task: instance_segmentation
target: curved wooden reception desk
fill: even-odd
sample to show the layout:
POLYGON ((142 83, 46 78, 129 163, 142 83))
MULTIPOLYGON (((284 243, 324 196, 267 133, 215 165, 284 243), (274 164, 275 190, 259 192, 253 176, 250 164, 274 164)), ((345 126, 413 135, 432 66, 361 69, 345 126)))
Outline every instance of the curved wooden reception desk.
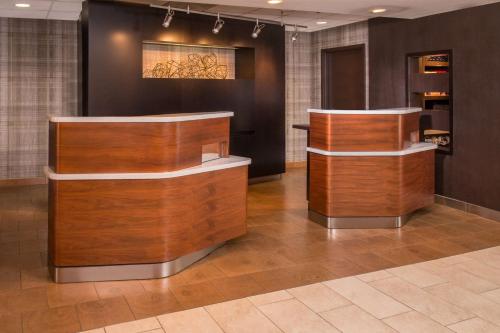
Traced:
POLYGON ((417 108, 402 109, 345 111, 341 110, 307 110, 310 114, 310 145, 307 150, 310 154, 310 169, 309 216, 311 220, 322 224, 329 228, 367 228, 400 227, 405 223, 412 212, 434 202, 434 157, 436 145, 418 142, 419 125, 418 118, 421 109, 417 108))
POLYGON ((205 256, 228 240, 246 234, 246 202, 249 159, 227 155, 229 138, 229 118, 232 112, 146 117, 80 118, 52 118, 50 124, 50 165, 46 170, 49 182, 49 262, 54 280, 58 282, 69 282, 156 278, 172 275, 205 256))

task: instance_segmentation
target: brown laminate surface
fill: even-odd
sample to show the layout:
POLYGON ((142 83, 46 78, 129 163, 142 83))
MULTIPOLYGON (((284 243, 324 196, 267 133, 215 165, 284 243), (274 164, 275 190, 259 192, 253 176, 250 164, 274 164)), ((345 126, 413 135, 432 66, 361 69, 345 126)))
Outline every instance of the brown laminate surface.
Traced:
POLYGON ((47 186, 0 187, 0 321, 5 332, 53 332, 73 332, 140 318, 241 297, 276 290, 413 263, 500 245, 500 223, 440 205, 434 205, 420 211, 401 229, 357 230, 328 230, 307 220, 307 202, 305 198, 306 174, 304 169, 291 169, 281 180, 249 186, 248 211, 248 234, 231 242, 198 263, 170 278, 151 280, 57 285, 50 281, 47 269, 47 186))
POLYGON ((146 172, 164 172, 177 170, 195 166, 201 164, 202 151, 209 152, 217 152, 222 156, 227 156, 229 147, 229 118, 217 118, 191 121, 163 123, 158 122, 146 123, 95 123, 73 122, 51 123, 49 132, 50 146, 49 163, 54 172, 61 173, 123 173, 146 172), (216 143, 215 148, 205 149, 216 143))
POLYGON ((122 264, 146 264, 170 261, 197 251, 214 246, 246 233, 246 209, 248 170, 247 166, 239 167, 174 178, 154 180, 118 180, 60 181, 50 180, 50 198, 52 214, 49 220, 49 256, 54 266, 92 266, 122 264))
POLYGON ((411 145, 412 133, 418 134, 419 128, 419 112, 400 115, 358 115, 328 114, 310 113, 310 127, 309 131, 310 139, 310 147, 328 151, 389 151, 402 150, 411 145))
POLYGON ((325 216, 335 217, 380 216, 400 216, 432 204, 434 200, 434 150, 400 156, 326 156, 310 152, 310 184, 311 188, 309 206, 313 210, 325 216))

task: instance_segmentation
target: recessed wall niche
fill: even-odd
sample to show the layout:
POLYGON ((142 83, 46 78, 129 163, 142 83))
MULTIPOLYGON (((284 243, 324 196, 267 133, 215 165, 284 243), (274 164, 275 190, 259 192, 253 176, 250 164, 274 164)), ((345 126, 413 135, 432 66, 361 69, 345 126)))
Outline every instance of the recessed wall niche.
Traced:
POLYGON ((227 79, 232 80, 236 78, 236 48, 230 47, 180 44, 176 43, 145 41, 143 44, 143 78, 174 79, 227 79))

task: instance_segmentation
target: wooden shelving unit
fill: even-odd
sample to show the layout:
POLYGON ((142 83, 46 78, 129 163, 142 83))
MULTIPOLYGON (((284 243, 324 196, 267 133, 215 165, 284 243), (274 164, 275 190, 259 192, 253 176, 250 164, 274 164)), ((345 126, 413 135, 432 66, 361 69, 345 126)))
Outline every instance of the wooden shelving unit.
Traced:
POLYGON ((408 106, 422 107, 423 111, 421 115, 420 122, 421 134, 420 132, 421 141, 430 142, 437 144, 439 152, 450 154, 452 153, 453 137, 452 133, 453 129, 452 122, 453 93, 452 88, 452 57, 451 50, 446 51, 441 51, 410 54, 407 55, 407 100, 408 106))

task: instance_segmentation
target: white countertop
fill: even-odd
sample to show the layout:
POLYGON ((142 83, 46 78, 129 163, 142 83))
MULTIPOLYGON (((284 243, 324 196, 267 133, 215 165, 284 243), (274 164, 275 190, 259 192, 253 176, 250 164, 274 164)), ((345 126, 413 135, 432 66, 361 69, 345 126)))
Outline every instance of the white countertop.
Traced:
POLYGON ((112 122, 121 123, 125 122, 130 123, 141 123, 160 122, 164 123, 171 122, 178 122, 198 120, 232 117, 235 113, 228 111, 222 111, 220 112, 187 113, 183 114, 171 114, 147 116, 113 117, 65 117, 53 116, 49 117, 49 122, 69 122, 92 123, 108 123, 112 122))
POLYGON ((243 166, 251 164, 251 159, 243 157, 233 156, 226 158, 219 158, 205 162, 198 166, 180 170, 168 172, 154 173, 113 173, 79 174, 59 174, 55 173, 49 167, 45 167, 44 171, 47 177, 52 180, 129 180, 164 179, 173 178, 197 174, 243 166))
POLYGON ((408 148, 400 151, 327 151, 319 149, 308 147, 307 150, 309 152, 315 153, 326 156, 402 156, 412 154, 429 150, 437 149, 437 145, 430 143, 418 143, 414 144, 408 148))
POLYGON ((400 115, 418 112, 422 111, 422 108, 414 107, 409 107, 405 108, 392 108, 386 109, 364 110, 332 110, 312 109, 308 109, 307 112, 309 113, 332 114, 358 115, 400 115))

